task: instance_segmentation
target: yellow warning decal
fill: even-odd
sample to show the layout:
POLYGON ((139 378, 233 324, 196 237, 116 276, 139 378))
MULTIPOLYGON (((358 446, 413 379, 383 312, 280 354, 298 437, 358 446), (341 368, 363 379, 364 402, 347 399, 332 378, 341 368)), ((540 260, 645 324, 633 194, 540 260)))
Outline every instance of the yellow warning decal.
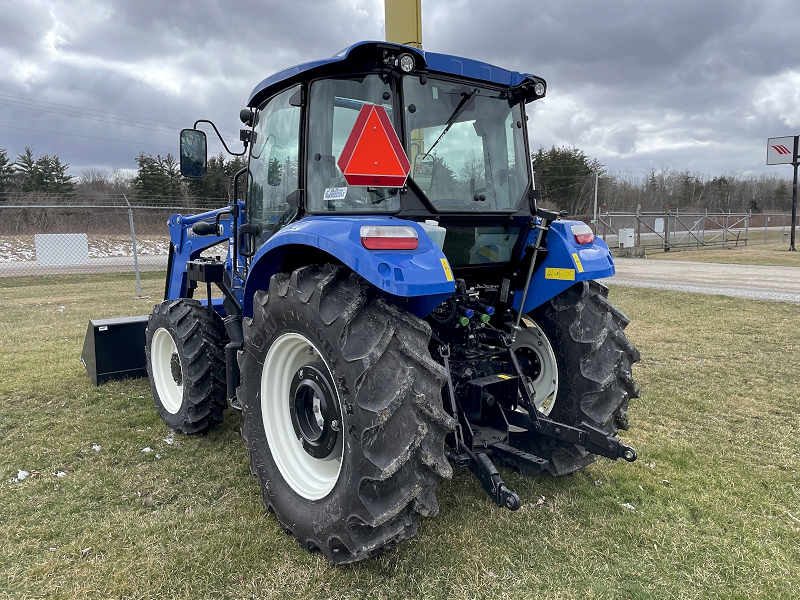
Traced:
POLYGON ((447 281, 454 281, 454 277, 451 269, 447 259, 443 257, 440 261, 442 265, 447 281))
POLYGON ((573 253, 572 256, 574 260, 577 267, 579 273, 583 273, 584 271, 581 261, 577 253, 573 253))
POLYGON ((575 269, 553 268, 547 268, 545 272, 545 278, 555 280, 562 280, 575 281, 575 269))
POLYGON ((512 377, 508 375, 504 374, 498 374, 497 377, 504 380, 512 379, 512 377))

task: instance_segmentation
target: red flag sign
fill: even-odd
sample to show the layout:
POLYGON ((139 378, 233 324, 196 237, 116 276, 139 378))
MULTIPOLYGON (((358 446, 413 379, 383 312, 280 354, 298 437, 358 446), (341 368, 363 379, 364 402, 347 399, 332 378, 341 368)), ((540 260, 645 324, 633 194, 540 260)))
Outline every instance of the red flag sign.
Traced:
POLYGON ((337 163, 349 185, 377 187, 400 187, 404 186, 410 170, 410 163, 403 149, 400 141, 383 106, 371 105, 364 105, 360 111, 354 126, 337 163))

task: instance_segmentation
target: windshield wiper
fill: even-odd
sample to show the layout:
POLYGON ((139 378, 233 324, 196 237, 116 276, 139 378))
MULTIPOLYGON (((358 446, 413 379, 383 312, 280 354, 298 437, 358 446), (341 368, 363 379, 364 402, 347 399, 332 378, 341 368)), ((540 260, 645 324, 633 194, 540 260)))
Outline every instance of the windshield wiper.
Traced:
POLYGON ((479 88, 474 88, 473 91, 468 94, 466 92, 462 92, 462 99, 456 107, 446 123, 446 127, 437 139, 423 157, 426 158, 433 150, 439 142, 449 130, 456 121, 467 105, 479 92, 479 88))

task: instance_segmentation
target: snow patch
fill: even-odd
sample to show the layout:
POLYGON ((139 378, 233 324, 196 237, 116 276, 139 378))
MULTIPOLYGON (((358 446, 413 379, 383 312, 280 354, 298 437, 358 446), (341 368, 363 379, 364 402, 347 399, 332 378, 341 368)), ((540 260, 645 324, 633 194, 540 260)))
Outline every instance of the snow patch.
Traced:
POLYGON ((30 472, 23 470, 18 470, 17 477, 9 479, 9 482, 14 483, 18 483, 23 481, 30 476, 30 472))

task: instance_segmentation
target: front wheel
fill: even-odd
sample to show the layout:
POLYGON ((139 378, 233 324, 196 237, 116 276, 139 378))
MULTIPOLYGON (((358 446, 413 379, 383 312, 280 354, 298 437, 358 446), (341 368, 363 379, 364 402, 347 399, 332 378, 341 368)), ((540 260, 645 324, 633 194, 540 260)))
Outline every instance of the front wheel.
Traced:
POLYGON ((156 306, 149 318, 146 333, 146 364, 155 405, 161 417, 170 428, 184 434, 202 433, 223 420, 223 411, 227 404, 222 329, 219 318, 196 300, 186 298, 166 301, 156 306))
POLYGON ((244 320, 244 346, 239 358, 242 381, 237 395, 243 405, 243 432, 250 450, 251 470, 259 479, 265 504, 274 511, 280 523, 308 550, 320 550, 331 563, 340 564, 364 559, 416 534, 418 518, 438 513, 435 491, 438 479, 451 476, 452 470, 444 454, 444 438, 455 423, 442 409, 440 390, 446 378, 443 368, 429 357, 428 344, 431 332, 427 324, 379 295, 376 290, 346 268, 329 266, 322 268, 311 266, 273 276, 268 291, 254 295, 254 316, 244 320))

